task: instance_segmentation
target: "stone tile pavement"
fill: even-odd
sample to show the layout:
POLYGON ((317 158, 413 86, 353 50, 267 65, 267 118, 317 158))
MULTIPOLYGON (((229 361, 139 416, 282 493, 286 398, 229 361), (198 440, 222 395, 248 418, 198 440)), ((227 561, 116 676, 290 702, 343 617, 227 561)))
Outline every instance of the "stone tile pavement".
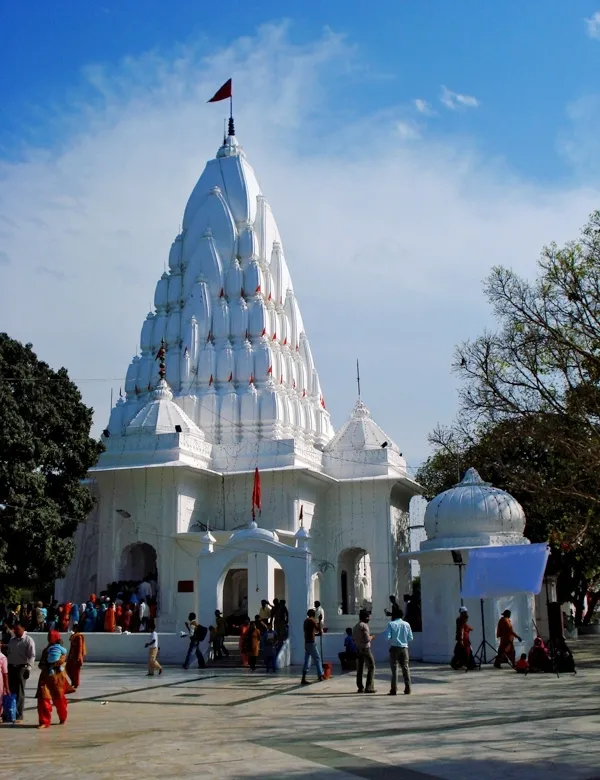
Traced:
POLYGON ((352 675, 335 674, 332 680, 302 688, 297 673, 269 674, 244 670, 187 670, 168 666, 162 676, 147 678, 143 666, 86 664, 82 674, 82 686, 71 700, 67 725, 39 732, 35 727, 35 676, 29 681, 25 725, 0 727, 0 765, 3 777, 36 780, 82 778, 105 780, 150 777, 154 780, 198 777, 333 780, 432 780, 439 777, 449 780, 522 780, 600 780, 600 641, 581 639, 574 648, 580 667, 577 676, 532 675, 525 677, 487 667, 480 672, 456 673, 448 668, 417 664, 413 666, 414 694, 388 698, 389 670, 380 666, 377 672, 377 696, 356 695, 352 675))

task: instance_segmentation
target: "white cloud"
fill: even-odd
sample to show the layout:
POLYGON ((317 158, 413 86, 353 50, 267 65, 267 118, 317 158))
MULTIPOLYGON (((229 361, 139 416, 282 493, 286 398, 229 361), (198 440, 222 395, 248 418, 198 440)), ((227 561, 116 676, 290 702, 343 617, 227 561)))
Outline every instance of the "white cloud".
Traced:
POLYGON ((593 39, 600 40, 600 11, 596 11, 590 18, 585 19, 587 35, 593 39))
POLYGON ((453 91, 442 85, 442 91, 440 97, 440 102, 446 107, 452 110, 456 110, 462 107, 473 108, 477 108, 480 104, 479 100, 473 96, 461 94, 453 91))
POLYGON ((409 121, 399 120, 396 124, 397 133, 401 139, 407 141, 420 139, 421 135, 419 128, 415 123, 409 121))
POLYGON ((418 112, 426 116, 431 116, 435 114, 435 112, 427 101, 421 98, 418 98, 413 101, 416 109, 418 112))
POLYGON ((171 59, 150 55, 114 68, 89 71, 98 100, 79 96, 77 113, 61 117, 60 145, 52 149, 26 149, 21 160, 0 163, 0 246, 12 262, 0 265, 0 305, 2 328, 18 339, 32 342, 41 357, 55 367, 66 365, 74 379, 105 378, 105 382, 80 382, 85 400, 96 408, 96 432, 105 427, 112 387, 118 392, 189 195, 208 158, 213 156, 220 142, 226 105, 205 103, 229 74, 233 74, 237 133, 273 207, 328 404, 338 426, 355 402, 355 358, 360 358, 364 399, 381 425, 400 446, 411 464, 426 453, 426 434, 438 420, 451 420, 456 406, 455 386, 450 371, 453 345, 479 332, 490 319, 480 284, 492 264, 503 262, 531 274, 543 243, 573 238, 598 200, 599 190, 575 185, 553 188, 526 181, 464 147, 423 138, 417 143, 395 143, 381 128, 400 126, 402 108, 394 115, 347 117, 340 123, 331 98, 340 77, 351 78, 355 52, 341 39, 331 35, 302 47, 292 45, 283 28, 267 28, 218 52, 179 50, 171 59))

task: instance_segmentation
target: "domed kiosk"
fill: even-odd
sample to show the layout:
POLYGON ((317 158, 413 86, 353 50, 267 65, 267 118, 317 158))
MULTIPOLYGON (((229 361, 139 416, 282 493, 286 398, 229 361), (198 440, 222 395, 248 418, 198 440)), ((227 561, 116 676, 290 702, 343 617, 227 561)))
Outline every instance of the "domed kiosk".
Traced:
MULTIPOLYGON (((420 551, 410 555, 419 561, 421 569, 421 582, 423 641, 422 657, 424 661, 442 663, 450 661, 455 643, 456 618, 461 604, 461 588, 464 569, 468 563, 470 550, 481 547, 530 544, 524 536, 525 516, 523 509, 513 496, 483 481, 475 469, 470 467, 460 483, 436 496, 426 507, 424 522, 427 538, 420 546, 420 551)), ((533 636, 534 598, 524 594, 498 599, 486 599, 483 604, 486 639, 491 645, 496 646, 495 629, 502 610, 511 609, 516 630, 523 639, 523 646, 530 646, 533 636)), ((482 608, 479 600, 467 599, 463 602, 469 611, 469 623, 473 628, 472 643, 475 650, 482 638, 482 608)))

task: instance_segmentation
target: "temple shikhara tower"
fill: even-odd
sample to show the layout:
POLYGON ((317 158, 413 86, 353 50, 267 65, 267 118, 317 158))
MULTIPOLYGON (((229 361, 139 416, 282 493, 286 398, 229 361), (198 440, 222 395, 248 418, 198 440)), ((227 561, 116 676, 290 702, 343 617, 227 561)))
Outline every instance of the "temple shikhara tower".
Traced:
POLYGON ((409 563, 397 554, 408 550, 408 504, 419 488, 408 476, 402 452, 372 419, 360 398, 346 423, 335 434, 289 270, 302 259, 287 258, 273 213, 230 123, 230 133, 214 158, 208 162, 185 207, 182 229, 169 250, 168 269, 157 282, 153 308, 141 326, 140 354, 133 357, 126 374, 125 394, 114 406, 103 438, 106 449, 88 478, 97 502, 94 512, 77 533, 77 554, 64 580, 57 584, 57 596, 79 601, 117 580, 136 580, 153 573, 158 583, 159 631, 180 630, 189 611, 196 611, 207 626, 216 607, 227 615, 256 612, 261 599, 286 598, 290 614, 292 657, 302 652, 301 624, 309 601, 321 598, 330 630, 343 629, 362 604, 372 606, 374 624, 383 623, 389 594, 410 591, 409 563), (256 467, 261 477, 261 510, 252 524, 251 507, 256 467))

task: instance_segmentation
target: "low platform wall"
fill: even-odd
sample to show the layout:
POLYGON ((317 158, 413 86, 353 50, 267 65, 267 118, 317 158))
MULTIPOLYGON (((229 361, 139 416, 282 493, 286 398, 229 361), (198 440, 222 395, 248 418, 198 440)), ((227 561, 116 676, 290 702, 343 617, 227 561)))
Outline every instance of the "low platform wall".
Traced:
MULTIPOLYGON (((149 639, 149 633, 125 634, 95 632, 84 634, 87 648, 86 660, 90 662, 109 663, 146 663, 147 651, 144 646, 149 639)), ((188 645, 187 637, 181 639, 180 634, 168 633, 159 633, 159 658, 162 663, 171 664, 181 664, 184 660, 188 645)), ((338 653, 343 651, 344 633, 327 633, 323 635, 323 660, 338 664, 338 653)), ((372 648, 375 659, 379 664, 388 660, 388 645, 383 635, 378 635, 373 642, 372 648)), ((36 647, 36 657, 38 661, 47 643, 45 633, 34 632, 29 635, 34 639, 36 647)), ((422 657, 421 642, 421 634, 416 634, 410 649, 411 658, 418 660, 422 657)), ((286 647, 280 662, 281 666, 290 665, 290 650, 286 647)), ((69 633, 62 633, 63 647, 69 648, 69 633)))

